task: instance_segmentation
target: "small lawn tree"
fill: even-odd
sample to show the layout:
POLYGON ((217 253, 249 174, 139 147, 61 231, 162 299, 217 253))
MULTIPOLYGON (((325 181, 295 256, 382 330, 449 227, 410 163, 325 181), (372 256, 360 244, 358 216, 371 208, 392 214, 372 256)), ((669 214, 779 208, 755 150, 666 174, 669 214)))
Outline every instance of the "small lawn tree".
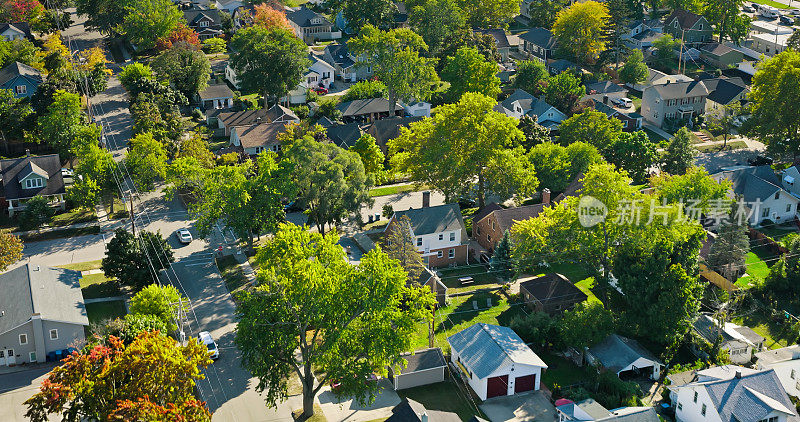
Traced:
POLYGON ((506 229, 502 238, 496 247, 490 261, 490 271, 494 273, 499 278, 503 280, 509 280, 513 275, 513 266, 511 260, 511 247, 510 242, 509 233, 506 229))
POLYGON ((415 239, 413 236, 410 219, 407 215, 402 215, 394 224, 392 229, 388 231, 385 248, 388 256, 399 261, 404 270, 408 273, 408 277, 410 281, 417 281, 424 268, 422 257, 415 246, 415 239))
POLYGON ((38 228, 52 220, 55 211, 51 208, 47 199, 41 196, 37 196, 27 201, 25 210, 21 214, 20 222, 23 229, 29 230, 38 228))

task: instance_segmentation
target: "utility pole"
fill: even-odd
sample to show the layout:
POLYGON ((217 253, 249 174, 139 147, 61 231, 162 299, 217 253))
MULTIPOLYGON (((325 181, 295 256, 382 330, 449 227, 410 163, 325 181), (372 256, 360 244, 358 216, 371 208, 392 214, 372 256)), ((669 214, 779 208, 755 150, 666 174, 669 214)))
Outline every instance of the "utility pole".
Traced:
MULTIPOLYGON (((128 191, 128 196, 130 204, 130 216, 132 229, 132 233, 135 238, 136 235, 135 220, 134 209, 133 196, 132 192, 128 191)), ((113 202, 113 197, 112 200, 113 202)))
MULTIPOLYGON (((682 58, 684 46, 685 32, 684 28, 683 30, 682 28, 682 35, 680 49, 679 56, 678 69, 678 73, 682 75, 681 68, 682 58)), ((685 64, 684 67, 684 71, 682 72, 685 72, 685 64)))

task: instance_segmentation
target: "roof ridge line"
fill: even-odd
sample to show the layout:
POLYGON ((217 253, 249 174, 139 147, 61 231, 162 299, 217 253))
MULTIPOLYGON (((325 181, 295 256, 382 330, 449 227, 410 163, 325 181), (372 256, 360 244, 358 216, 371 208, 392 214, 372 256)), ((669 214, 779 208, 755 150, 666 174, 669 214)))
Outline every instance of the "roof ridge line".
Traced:
POLYGON ((492 334, 492 333, 485 328, 491 324, 483 323, 478 323, 481 324, 481 329, 487 333, 495 344, 501 349, 506 356, 512 363, 516 363, 512 356, 508 353, 504 347, 498 342, 492 334))

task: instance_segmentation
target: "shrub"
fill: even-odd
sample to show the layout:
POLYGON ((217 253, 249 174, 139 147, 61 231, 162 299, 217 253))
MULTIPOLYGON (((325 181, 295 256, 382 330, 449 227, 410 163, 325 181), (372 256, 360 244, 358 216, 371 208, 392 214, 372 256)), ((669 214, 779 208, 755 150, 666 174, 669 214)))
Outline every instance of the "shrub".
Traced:
POLYGON ((23 212, 20 219, 21 227, 26 230, 36 229, 53 220, 54 210, 51 208, 47 199, 38 195, 26 203, 26 208, 23 212))
POLYGON ((221 53, 226 50, 226 41, 221 38, 215 37, 207 39, 202 42, 202 48, 204 52, 208 54, 221 53))
POLYGON ((365 80, 358 82, 350 87, 340 101, 344 102, 361 99, 379 98, 383 95, 386 89, 385 85, 380 81, 365 80))

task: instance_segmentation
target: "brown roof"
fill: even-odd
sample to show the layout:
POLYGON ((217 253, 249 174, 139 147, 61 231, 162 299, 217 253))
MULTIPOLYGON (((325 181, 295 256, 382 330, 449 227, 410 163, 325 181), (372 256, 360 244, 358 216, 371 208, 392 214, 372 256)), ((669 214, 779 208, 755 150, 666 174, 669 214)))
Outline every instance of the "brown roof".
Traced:
POLYGON ((496 203, 492 202, 479 209, 473 216, 473 224, 478 222, 491 213, 491 212, 502 209, 502 207, 496 203))
POLYGON ((494 214, 501 232, 503 232, 511 228, 515 222, 525 220, 536 217, 545 208, 545 203, 525 206, 495 210, 486 215, 494 214))
POLYGON ((736 51, 729 46, 718 43, 711 42, 713 43, 708 43, 701 46, 701 50, 707 52, 716 56, 722 56, 731 52, 736 51))
POLYGON ((575 178, 567 187, 564 191, 556 197, 553 201, 555 203, 559 202, 568 197, 577 196, 578 192, 583 189, 583 185, 582 180, 584 178, 584 174, 580 172, 575 178))
POLYGON ((551 273, 542 276, 526 279, 520 283, 520 290, 525 290, 540 302, 544 304, 551 302, 582 301, 587 299, 587 295, 574 285, 563 275, 555 273, 551 273))
POLYGON ((686 11, 687 10, 677 9, 670 15, 664 21, 666 25, 669 25, 674 19, 678 19, 679 25, 684 29, 689 29, 693 27, 699 20, 703 18, 702 16, 686 11))
POLYGON ((251 148, 268 146, 278 144, 277 135, 281 133, 285 130, 286 123, 263 123, 246 126, 235 126, 240 141, 243 148, 251 148))

